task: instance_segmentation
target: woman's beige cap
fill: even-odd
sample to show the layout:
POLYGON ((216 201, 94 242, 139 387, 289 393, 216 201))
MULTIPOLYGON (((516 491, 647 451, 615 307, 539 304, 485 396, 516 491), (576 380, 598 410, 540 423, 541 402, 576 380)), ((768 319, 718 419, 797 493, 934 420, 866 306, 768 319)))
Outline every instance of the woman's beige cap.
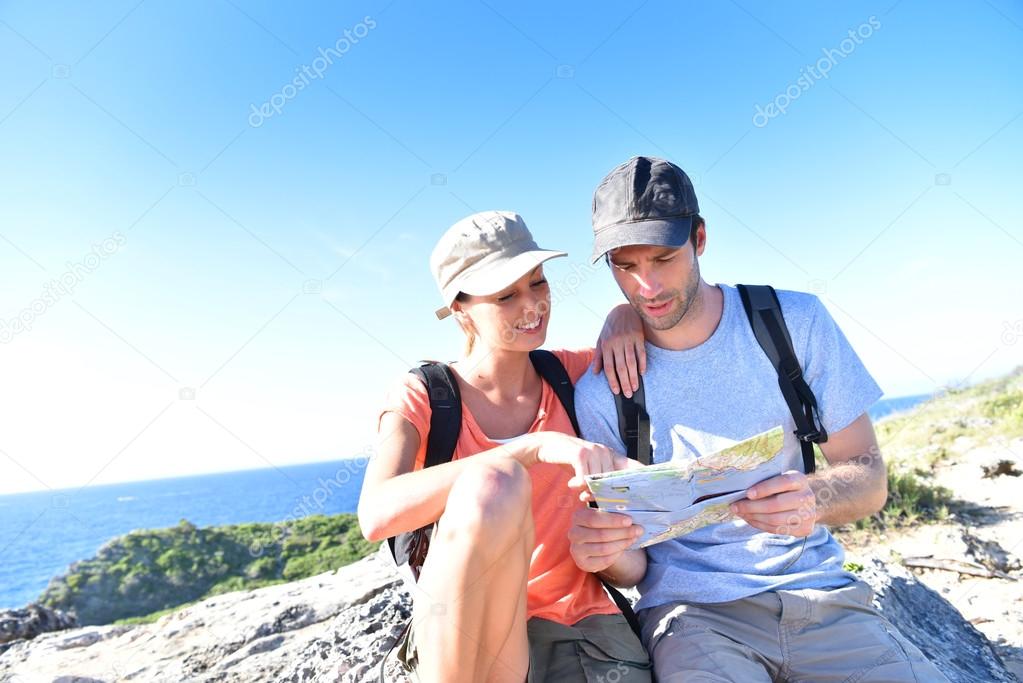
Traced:
POLYGON ((431 270, 441 292, 445 306, 435 313, 441 320, 451 314, 450 307, 460 292, 480 296, 493 294, 505 288, 549 259, 566 256, 565 252, 544 250, 538 247, 522 218, 516 213, 505 211, 486 211, 466 217, 450 227, 435 246, 430 259, 431 270))

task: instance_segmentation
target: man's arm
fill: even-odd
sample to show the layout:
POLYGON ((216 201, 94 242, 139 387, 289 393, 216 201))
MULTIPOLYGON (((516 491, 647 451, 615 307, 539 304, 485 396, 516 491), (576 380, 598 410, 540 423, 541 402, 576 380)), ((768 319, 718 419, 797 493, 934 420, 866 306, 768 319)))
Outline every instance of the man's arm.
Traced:
POLYGON ((809 476, 793 470, 750 487, 747 493, 748 499, 733 504, 732 509, 750 525, 767 532, 797 536, 808 536, 816 523, 839 525, 855 521, 881 510, 887 498, 887 472, 869 416, 865 413, 843 429, 831 435, 821 449, 831 467, 809 476))
POLYGON ((831 466, 811 476, 810 481, 816 499, 817 521, 823 524, 840 525, 857 521, 882 509, 887 499, 887 469, 877 443, 876 436, 869 415, 863 414, 849 426, 832 436, 820 448, 831 466))

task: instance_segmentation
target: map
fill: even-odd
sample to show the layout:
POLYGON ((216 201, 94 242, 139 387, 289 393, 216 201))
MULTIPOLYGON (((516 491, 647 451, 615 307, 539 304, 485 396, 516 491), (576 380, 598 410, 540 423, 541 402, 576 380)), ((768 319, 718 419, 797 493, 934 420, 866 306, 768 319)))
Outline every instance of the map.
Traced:
POLYGON ((600 509, 629 515, 635 523, 644 528, 644 534, 630 547, 640 548, 684 535, 702 527, 735 518, 729 508, 730 504, 745 497, 746 490, 754 484, 785 472, 785 458, 781 457, 784 436, 782 427, 778 426, 716 452, 686 461, 676 461, 586 476, 586 482, 600 509))

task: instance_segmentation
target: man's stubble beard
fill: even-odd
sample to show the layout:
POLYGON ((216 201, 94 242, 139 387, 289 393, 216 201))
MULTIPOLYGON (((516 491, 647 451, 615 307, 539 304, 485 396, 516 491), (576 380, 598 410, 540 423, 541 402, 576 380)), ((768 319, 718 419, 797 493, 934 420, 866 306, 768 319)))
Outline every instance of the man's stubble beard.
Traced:
POLYGON ((693 263, 688 280, 685 284, 685 297, 680 301, 678 295, 678 290, 672 290, 670 297, 681 304, 669 315, 658 318, 647 315, 641 304, 634 299, 631 303, 645 323, 655 330, 662 331, 671 329, 678 325, 693 308, 699 291, 700 273, 698 259, 694 254, 693 263))

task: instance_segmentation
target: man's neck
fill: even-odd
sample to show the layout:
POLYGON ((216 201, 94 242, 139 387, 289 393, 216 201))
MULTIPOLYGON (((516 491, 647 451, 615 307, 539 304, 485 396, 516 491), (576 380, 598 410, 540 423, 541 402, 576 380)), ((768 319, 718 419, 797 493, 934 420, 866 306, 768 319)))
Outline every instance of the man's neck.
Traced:
POLYGON ((708 284, 701 279, 697 293, 689 309, 684 316, 673 328, 665 330, 654 330, 644 323, 645 338, 659 348, 670 350, 685 350, 697 347, 705 342, 713 335, 722 319, 724 294, 718 286, 708 284))

